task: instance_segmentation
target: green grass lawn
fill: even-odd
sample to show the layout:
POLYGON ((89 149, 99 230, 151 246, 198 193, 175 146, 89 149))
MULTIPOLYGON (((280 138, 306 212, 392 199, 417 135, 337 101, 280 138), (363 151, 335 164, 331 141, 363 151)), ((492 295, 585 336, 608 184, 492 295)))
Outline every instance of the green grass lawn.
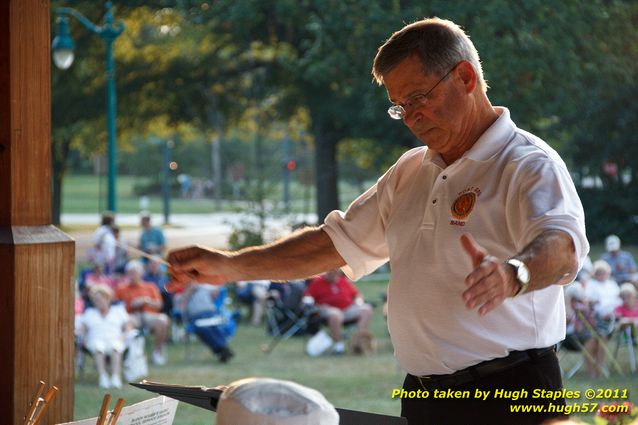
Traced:
MULTIPOLYGON (((151 366, 148 379, 162 382, 211 386, 226 384, 238 379, 250 376, 258 376, 292 380, 321 391, 335 406, 396 415, 399 411, 399 401, 391 399, 391 390, 401 386, 403 375, 396 363, 381 311, 380 296, 385 292, 385 282, 366 282, 360 285, 367 299, 378 302, 371 330, 378 340, 378 350, 376 354, 364 357, 351 355, 311 358, 304 353, 305 337, 294 337, 279 344, 269 355, 261 352, 261 346, 271 340, 262 328, 251 327, 243 321, 230 345, 237 355, 227 364, 220 364, 202 344, 195 340, 189 347, 180 343, 169 347, 168 353, 169 359, 168 365, 161 367, 151 366)), ((96 416, 105 392, 97 387, 97 376, 92 361, 88 361, 83 376, 76 378, 75 398, 75 419, 81 419, 96 416)), ((213 423, 213 413, 180 402, 174 424, 183 425, 213 423)), ((121 390, 109 390, 114 398, 123 397, 130 404, 153 397, 151 393, 128 386, 121 390)))
MULTIPOLYGON (((64 179, 62 191, 62 213, 99 213, 106 208, 106 178, 93 175, 67 175, 64 179)), ((172 196, 170 202, 171 213, 210 213, 222 211, 230 212, 245 208, 250 204, 245 201, 223 201, 219 209, 212 199, 182 199, 177 196, 172 196)), ((133 187, 137 184, 148 182, 148 178, 122 175, 117 177, 116 191, 117 195, 116 200, 118 213, 138 213, 140 209, 140 198, 134 194, 133 187)), ((314 186, 307 192, 305 188, 294 181, 291 185, 290 198, 290 207, 292 212, 299 213, 310 213, 315 211, 314 186)), ((346 183, 340 183, 340 195, 342 207, 346 207, 359 193, 358 189, 346 183)), ((275 184, 265 197, 272 203, 279 203, 283 198, 281 184, 275 184)), ((163 211, 163 201, 161 195, 152 193, 149 197, 150 203, 149 210, 158 213, 163 211)))
MULTIPOLYGON (((393 358, 393 351, 381 311, 380 295, 385 291, 386 281, 372 281, 358 284, 367 299, 378 302, 371 328, 378 342, 377 354, 366 356, 345 355, 310 358, 304 352, 305 337, 295 337, 280 343, 271 354, 264 354, 259 347, 270 340, 263 329, 241 324, 231 344, 237 356, 227 364, 220 364, 197 340, 188 346, 180 343, 168 347, 169 363, 163 367, 150 366, 148 379, 168 383, 215 386, 250 376, 259 376, 291 380, 316 389, 323 393, 335 406, 398 416, 400 409, 400 400, 391 398, 392 389, 401 387, 404 375, 393 358)), ((597 389, 628 389, 631 401, 638 402, 638 380, 629 374, 625 351, 621 351, 619 360, 626 374, 620 376, 615 370, 609 379, 589 380, 582 370, 565 382, 566 389, 583 391, 588 388, 597 389)), ((97 377, 92 362, 88 361, 83 376, 77 377, 75 391, 75 419, 96 417, 105 391, 97 387, 97 377)), ((180 403, 177 410, 175 425, 200 425, 214 422, 214 414, 199 408, 180 403)), ((128 386, 121 390, 109 390, 114 398, 123 397, 129 405, 155 396, 151 393, 128 386)), ((576 415, 593 424, 592 415, 576 415)), ((565 358, 565 362, 573 362, 576 358, 572 355, 565 358)), ((589 401, 581 398, 570 403, 583 403, 589 401)))
MULTIPOLYGON (((106 178, 101 179, 97 176, 91 175, 69 175, 64 178, 62 193, 62 213, 99 213, 106 209, 106 178)), ((116 189, 117 195, 116 199, 118 213, 138 213, 140 209, 140 198, 133 193, 133 188, 136 183, 147 181, 149 179, 133 176, 118 176, 116 189)), ((213 200, 207 199, 188 200, 171 198, 171 213, 209 213, 217 211, 213 200)), ((161 195, 149 196, 150 204, 149 210, 153 212, 160 212, 164 210, 161 195)))

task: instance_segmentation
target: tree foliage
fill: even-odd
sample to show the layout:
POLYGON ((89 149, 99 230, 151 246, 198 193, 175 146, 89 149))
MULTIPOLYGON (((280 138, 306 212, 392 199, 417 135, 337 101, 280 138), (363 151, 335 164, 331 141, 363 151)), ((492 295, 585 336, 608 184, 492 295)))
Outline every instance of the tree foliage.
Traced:
MULTIPOLYGON (((490 88, 488 93, 494 104, 508 106, 519 126, 536 133, 562 152, 573 168, 582 174, 603 176, 602 161, 614 161, 632 180, 606 179, 605 184, 625 184, 638 178, 638 148, 633 142, 637 117, 635 102, 638 55, 638 4, 629 0, 590 0, 504 2, 497 0, 474 2, 446 1, 280 0, 274 1, 252 0, 158 0, 151 2, 116 0, 115 15, 126 22, 126 31, 116 43, 119 145, 126 151, 134 152, 139 141, 152 136, 178 138, 185 143, 210 143, 213 139, 274 140, 288 135, 297 143, 310 137, 314 144, 319 217, 339 206, 337 187, 337 157, 347 169, 342 174, 358 181, 378 174, 402 150, 418 143, 402 125, 387 118, 387 94, 371 80, 370 68, 378 47, 394 31, 423 16, 438 16, 454 20, 468 31, 479 51, 490 88)), ((54 142, 91 152, 104 147, 103 89, 103 47, 98 39, 75 25, 72 29, 77 44, 75 65, 67 72, 53 71, 54 142)), ((89 0, 77 0, 71 4, 95 22, 101 22, 101 11, 89 0)), ((255 152, 247 168, 258 165, 255 152)), ((52 0, 52 7, 64 5, 64 0, 52 0)))

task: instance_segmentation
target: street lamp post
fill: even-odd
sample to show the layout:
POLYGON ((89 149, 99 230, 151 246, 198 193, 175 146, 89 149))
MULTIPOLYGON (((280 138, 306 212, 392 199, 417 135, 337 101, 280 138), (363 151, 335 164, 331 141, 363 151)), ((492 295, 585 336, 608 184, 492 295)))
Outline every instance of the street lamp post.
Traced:
POLYGON ((290 158, 290 138, 286 135, 283 141, 283 197, 284 211, 289 214, 290 210, 290 179, 291 171, 293 171, 297 164, 290 158))
POLYGON ((70 67, 74 59, 74 43, 70 33, 68 16, 73 16, 87 29, 101 37, 106 45, 106 74, 107 78, 106 91, 107 125, 108 177, 108 199, 107 204, 108 210, 116 212, 116 102, 115 75, 113 53, 113 43, 124 30, 124 25, 121 21, 114 25, 112 11, 112 3, 108 0, 105 4, 105 12, 104 23, 101 27, 94 24, 75 9, 65 7, 55 8, 58 27, 57 34, 52 43, 53 59, 57 67, 64 70, 70 67))
POLYGON ((161 186, 163 206, 164 224, 169 226, 170 222, 170 205, 171 183, 171 172, 176 171, 178 167, 177 162, 171 160, 171 151, 175 145, 172 140, 163 140, 155 137, 150 140, 150 144, 156 146, 162 146, 162 157, 161 186))
POLYGON ((164 224, 166 225, 170 224, 170 175, 171 171, 176 169, 176 163, 171 161, 171 156, 170 151, 174 146, 174 142, 171 140, 166 140, 163 144, 163 159, 162 176, 163 174, 162 183, 163 204, 164 218, 164 224))

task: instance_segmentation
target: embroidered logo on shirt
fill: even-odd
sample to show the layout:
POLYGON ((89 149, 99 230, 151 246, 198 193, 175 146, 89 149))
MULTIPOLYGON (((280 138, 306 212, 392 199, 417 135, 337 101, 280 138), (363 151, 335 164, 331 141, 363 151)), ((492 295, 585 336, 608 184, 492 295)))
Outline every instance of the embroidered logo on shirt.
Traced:
POLYGON ((475 206, 477 198, 481 193, 480 188, 472 187, 461 192, 452 205, 451 212, 453 218, 450 222, 451 225, 455 225, 464 226, 467 218, 473 210, 475 206))

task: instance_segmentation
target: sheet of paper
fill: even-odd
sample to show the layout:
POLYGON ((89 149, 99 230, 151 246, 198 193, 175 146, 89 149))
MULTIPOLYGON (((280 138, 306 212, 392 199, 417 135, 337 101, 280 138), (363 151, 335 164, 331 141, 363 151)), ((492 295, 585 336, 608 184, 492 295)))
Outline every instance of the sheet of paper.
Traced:
MULTIPOLYGON (((179 401, 163 396, 161 396, 129 406, 125 406, 122 410, 116 425, 172 425, 174 420, 176 409, 179 401)), ((98 417, 94 418, 60 424, 57 425, 95 425, 98 417)), ((114 406, 113 402, 109 409, 110 411, 114 406)), ((99 406, 96 406, 96 411, 99 411, 99 406)))

